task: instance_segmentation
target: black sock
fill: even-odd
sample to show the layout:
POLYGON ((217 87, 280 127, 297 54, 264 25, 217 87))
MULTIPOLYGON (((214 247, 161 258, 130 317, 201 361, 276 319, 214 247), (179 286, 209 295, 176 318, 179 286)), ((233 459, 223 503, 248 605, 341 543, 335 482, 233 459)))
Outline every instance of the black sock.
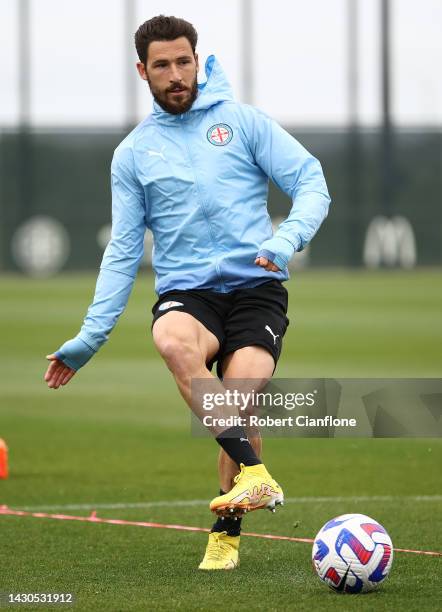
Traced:
POLYGON ((242 462, 245 466, 250 466, 257 465, 262 463, 255 453, 248 439, 243 427, 239 426, 234 426, 221 433, 216 439, 218 443, 229 456, 238 466, 238 468, 242 462))
MULTIPOLYGON (((241 524, 242 518, 238 518, 235 520, 230 517, 218 517, 216 522, 212 526, 211 532, 221 532, 226 531, 229 536, 235 537, 240 535, 241 529, 241 524)), ((220 490, 219 495, 224 495, 225 493, 221 488, 220 490)))

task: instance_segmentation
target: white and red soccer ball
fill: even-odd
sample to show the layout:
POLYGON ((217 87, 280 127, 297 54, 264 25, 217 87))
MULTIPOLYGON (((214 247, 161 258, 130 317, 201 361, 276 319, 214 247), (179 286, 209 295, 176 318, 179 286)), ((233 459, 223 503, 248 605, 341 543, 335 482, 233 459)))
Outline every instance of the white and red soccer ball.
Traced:
POLYGON ((346 514, 337 517, 327 522, 318 533, 313 544, 312 559, 314 568, 319 578, 335 591, 345 593, 360 593, 374 590, 383 582, 388 575, 392 565, 393 557, 393 547, 391 539, 385 529, 376 521, 366 515, 358 514, 346 514))

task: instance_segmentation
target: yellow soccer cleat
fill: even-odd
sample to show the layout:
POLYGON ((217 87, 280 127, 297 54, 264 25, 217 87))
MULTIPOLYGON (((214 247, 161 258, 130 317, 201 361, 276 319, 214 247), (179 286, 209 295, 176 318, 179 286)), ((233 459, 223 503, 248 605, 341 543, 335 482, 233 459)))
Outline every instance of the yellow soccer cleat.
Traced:
POLYGON ((239 564, 239 550, 240 536, 229 536, 225 532, 213 532, 209 533, 209 540, 206 549, 205 555, 198 569, 205 570, 228 570, 235 569, 239 564))
POLYGON ((210 510, 221 516, 239 516, 247 512, 263 508, 267 508, 274 512, 276 505, 283 505, 284 499, 283 492, 281 488, 269 474, 263 464, 251 466, 240 465, 241 472, 234 479, 235 485, 227 494, 219 496, 213 499, 210 504, 210 510))

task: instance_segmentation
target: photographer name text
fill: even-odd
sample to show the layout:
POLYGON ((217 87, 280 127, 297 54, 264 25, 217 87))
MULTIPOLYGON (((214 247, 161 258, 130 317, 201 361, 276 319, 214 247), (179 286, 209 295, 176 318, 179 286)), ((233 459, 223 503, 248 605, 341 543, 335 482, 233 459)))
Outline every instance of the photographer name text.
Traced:
POLYGON ((311 417, 307 415, 301 415, 278 418, 268 416, 262 416, 250 415, 246 417, 237 416, 221 417, 215 417, 211 415, 207 415, 203 417, 203 424, 208 427, 224 427, 228 428, 238 426, 267 427, 271 428, 306 427, 357 427, 357 420, 354 418, 340 418, 329 415, 322 417, 311 417))

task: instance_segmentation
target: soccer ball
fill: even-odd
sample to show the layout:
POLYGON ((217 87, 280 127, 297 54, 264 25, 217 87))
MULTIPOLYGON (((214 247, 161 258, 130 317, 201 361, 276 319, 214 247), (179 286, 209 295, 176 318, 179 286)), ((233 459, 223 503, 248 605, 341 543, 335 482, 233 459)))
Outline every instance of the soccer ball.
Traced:
POLYGON ((358 593, 372 591, 387 577, 391 568, 393 559, 393 547, 391 539, 384 528, 377 522, 368 516, 360 514, 346 514, 337 517, 327 522, 318 533, 314 541, 312 553, 313 566, 319 578, 335 591, 345 593, 358 593))

